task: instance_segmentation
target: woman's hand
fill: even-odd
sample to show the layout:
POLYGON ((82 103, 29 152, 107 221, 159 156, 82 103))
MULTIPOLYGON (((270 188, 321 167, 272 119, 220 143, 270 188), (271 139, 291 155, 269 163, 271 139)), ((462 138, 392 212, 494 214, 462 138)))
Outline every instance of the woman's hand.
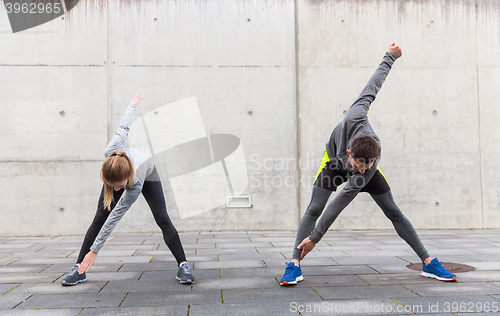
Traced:
POLYGON ((97 253, 92 252, 94 251, 89 251, 84 258, 84 259, 80 265, 78 271, 81 274, 87 272, 94 263, 96 259, 97 255, 97 253))
POLYGON ((143 98, 142 99, 141 94, 140 92, 132 99, 131 103, 133 103, 137 105, 139 104, 139 103, 143 98))

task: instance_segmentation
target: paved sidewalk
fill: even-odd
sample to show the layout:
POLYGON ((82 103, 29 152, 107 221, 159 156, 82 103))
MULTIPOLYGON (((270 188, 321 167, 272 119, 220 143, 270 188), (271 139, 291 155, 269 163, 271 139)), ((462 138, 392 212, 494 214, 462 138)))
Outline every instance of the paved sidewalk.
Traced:
POLYGON ((294 233, 289 231, 210 232, 182 233, 181 238, 196 279, 195 285, 181 285, 175 279, 177 267, 172 255, 164 244, 160 233, 138 234, 113 234, 102 249, 95 264, 87 275, 88 281, 73 287, 62 287, 60 281, 73 265, 83 238, 79 236, 64 237, 0 238, 0 315, 135 315, 336 315, 476 315, 494 311, 500 316, 500 230, 447 230, 418 232, 430 253, 441 261, 467 264, 475 267, 476 271, 458 274, 458 283, 446 283, 421 277, 418 272, 405 267, 420 260, 393 230, 383 231, 351 231, 329 232, 303 262, 304 281, 295 286, 281 287, 278 282, 282 275, 294 241, 294 233))

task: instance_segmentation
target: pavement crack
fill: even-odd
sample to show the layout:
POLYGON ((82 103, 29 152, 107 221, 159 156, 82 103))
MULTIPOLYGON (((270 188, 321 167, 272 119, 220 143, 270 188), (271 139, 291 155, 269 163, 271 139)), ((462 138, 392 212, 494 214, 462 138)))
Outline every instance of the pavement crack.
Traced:
POLYGON ((119 303, 118 307, 123 307, 121 306, 124 301, 128 295, 129 293, 128 291, 125 296, 122 300, 120 304, 119 303))
POLYGON ((354 276, 356 277, 367 284, 368 285, 372 285, 357 275, 354 276))
POLYGON ((41 273, 48 269, 49 268, 53 266, 53 264, 50 264, 50 265, 46 267, 46 268, 41 270, 39 273, 41 273))
POLYGON ((139 277, 138 279, 139 281, 145 272, 144 270, 139 277))
POLYGON ((33 295, 32 293, 31 295, 18 304, 14 306, 11 310, 13 310, 18 306, 25 302, 26 301, 30 298, 34 296, 33 295))
POLYGON ((62 273, 61 275, 52 281, 52 283, 54 283, 58 280, 65 275, 66 275, 66 273, 62 273))
POLYGON ((22 284, 19 284, 16 286, 4 293, 2 293, 2 295, 6 294, 11 291, 15 289, 21 285, 22 284))
POLYGON ((224 305, 224 300, 222 290, 220 290, 221 294, 222 305, 223 303, 224 305))
POLYGON ((395 257, 408 263, 408 264, 412 264, 412 262, 403 258, 399 257, 400 256, 395 256, 395 257))
POLYGON ((326 300, 312 287, 311 288, 322 300, 326 300))
POLYGON ((117 270, 116 272, 119 272, 122 267, 123 267, 125 263, 123 263, 117 270))
POLYGON ((423 296, 413 291, 402 285, 398 285, 400 286, 414 294, 420 297, 421 297, 423 296))
POLYGON ((96 293, 100 293, 104 288, 105 287, 109 284, 110 281, 107 281, 103 287, 101 287, 101 289, 96 293))

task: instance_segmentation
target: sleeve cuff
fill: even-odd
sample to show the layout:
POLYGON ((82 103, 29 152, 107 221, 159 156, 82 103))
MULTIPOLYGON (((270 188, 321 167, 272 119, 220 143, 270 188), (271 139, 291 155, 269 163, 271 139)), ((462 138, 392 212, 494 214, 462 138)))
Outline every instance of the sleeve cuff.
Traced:
POLYGON ((309 238, 313 243, 317 244, 320 240, 322 236, 319 236, 319 233, 318 233, 314 230, 309 237, 309 238))
POLYGON ((99 251, 101 247, 93 246, 90 248, 91 251, 97 254, 99 251))
POLYGON ((396 59, 396 56, 389 52, 386 52, 385 56, 386 56, 392 60, 393 62, 396 61, 397 57, 396 59))

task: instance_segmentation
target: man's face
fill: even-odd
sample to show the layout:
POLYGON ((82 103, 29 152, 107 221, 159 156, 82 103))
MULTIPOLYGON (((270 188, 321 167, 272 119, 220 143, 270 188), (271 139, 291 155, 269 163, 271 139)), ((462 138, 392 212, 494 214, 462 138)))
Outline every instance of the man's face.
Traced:
POLYGON ((356 159, 352 158, 350 150, 347 150, 347 154, 349 155, 349 162, 355 171, 361 173, 359 174, 363 174, 372 167, 373 167, 375 161, 373 160, 369 163, 365 163, 365 161, 361 159, 356 159))

